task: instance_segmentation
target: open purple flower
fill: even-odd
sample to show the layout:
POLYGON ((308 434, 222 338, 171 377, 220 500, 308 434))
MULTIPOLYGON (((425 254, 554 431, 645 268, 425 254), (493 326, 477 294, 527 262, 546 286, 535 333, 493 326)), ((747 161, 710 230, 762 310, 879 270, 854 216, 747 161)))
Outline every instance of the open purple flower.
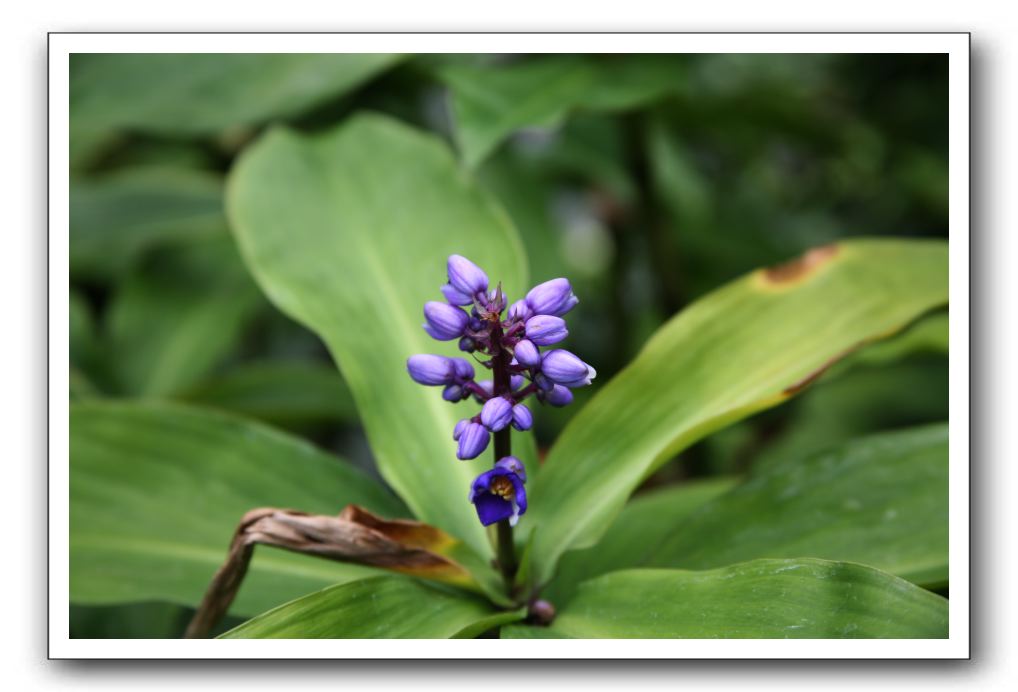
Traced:
POLYGON ((479 475, 472 484, 469 499, 475 506, 479 520, 483 525, 487 526, 506 519, 511 526, 515 526, 519 517, 527 511, 527 500, 523 479, 516 473, 496 465, 496 467, 479 475))

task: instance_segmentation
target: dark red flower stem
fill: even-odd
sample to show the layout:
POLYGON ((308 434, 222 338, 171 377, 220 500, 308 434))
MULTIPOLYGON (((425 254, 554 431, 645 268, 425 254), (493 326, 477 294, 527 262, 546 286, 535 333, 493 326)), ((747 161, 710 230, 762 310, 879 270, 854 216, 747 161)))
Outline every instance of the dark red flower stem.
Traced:
MULTIPOLYGON (((502 344, 503 333, 500 324, 495 324, 491 334, 491 345, 493 372, 493 383, 494 395, 511 397, 510 364, 513 355, 502 344)), ((507 590, 511 595, 517 567, 517 563, 512 528, 507 519, 497 523, 497 562, 506 584, 507 590)), ((494 434, 494 448, 495 462, 511 454, 511 427, 507 426, 494 434)))

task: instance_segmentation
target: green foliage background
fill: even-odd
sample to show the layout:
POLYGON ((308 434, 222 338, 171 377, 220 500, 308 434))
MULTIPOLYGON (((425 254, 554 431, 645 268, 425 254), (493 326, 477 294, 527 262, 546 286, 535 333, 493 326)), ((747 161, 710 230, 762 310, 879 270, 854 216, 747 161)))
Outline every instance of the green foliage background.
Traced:
MULTIPOLYGON (((224 177, 265 128, 281 123, 298 132, 319 133, 368 110, 440 136, 457 155, 460 169, 503 207, 522 238, 532 283, 562 275, 570 277, 582 302, 570 317, 571 341, 607 383, 666 320, 703 295, 752 269, 786 260, 810 248, 851 236, 947 237, 947 57, 940 55, 241 56, 77 55, 71 59, 71 398, 79 403, 141 399, 156 407, 193 403, 279 426, 351 462, 364 476, 380 476, 349 391, 320 338, 273 307, 254 283, 226 223, 224 177)), ((870 349, 842 364, 800 397, 701 440, 644 479, 637 497, 652 498, 679 485, 710 488, 735 475, 780 476, 782 459, 801 458, 865 434, 947 420, 946 316, 941 314, 910 330, 906 347, 870 349)), ((178 637, 189 617, 187 607, 161 602, 71 605, 71 635, 78 637, 178 637)), ((542 410, 537 415, 537 455, 541 455, 597 388, 578 391, 574 407, 542 410)), ((580 551, 563 563, 564 574, 585 558, 580 551)), ((697 569, 725 565, 702 556, 697 569)), ((470 209, 474 223, 490 223, 484 213, 470 209)), ((273 588, 271 563, 266 565, 265 589, 273 588)), ((363 172, 370 175, 371 151, 366 151, 363 172)), ((924 555, 909 555, 920 571, 924 555)))

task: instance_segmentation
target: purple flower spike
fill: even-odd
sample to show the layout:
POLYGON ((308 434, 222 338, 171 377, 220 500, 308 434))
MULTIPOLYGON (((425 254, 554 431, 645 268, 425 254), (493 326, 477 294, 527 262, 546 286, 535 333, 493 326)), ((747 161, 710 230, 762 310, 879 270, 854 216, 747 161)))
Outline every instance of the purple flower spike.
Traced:
POLYGON ((418 354, 410 357, 407 361, 407 370, 413 380, 420 384, 432 386, 452 384, 456 374, 453 360, 443 356, 427 354, 418 354))
POLYGON ((524 404, 520 403, 512 407, 512 426, 519 431, 525 431, 530 429, 533 424, 533 419, 532 414, 528 407, 524 404))
POLYGON ((514 355, 519 364, 528 367, 538 367, 541 363, 541 356, 539 351, 535 345, 527 339, 523 339, 517 343, 514 349, 514 355))
POLYGON ((463 306, 470 305, 473 301, 472 296, 459 291, 450 284, 445 284, 440 289, 443 295, 451 305, 463 306))
POLYGON ((527 338, 534 344, 538 346, 547 346, 560 342, 568 336, 568 332, 565 321, 560 317, 549 315, 537 315, 527 320, 525 329, 527 338))
POLYGON ((510 525, 515 526, 519 517, 527 511, 527 501, 523 480, 515 473, 497 467, 478 476, 472 484, 469 499, 475 506, 480 522, 486 526, 508 519, 510 525))
POLYGON ((560 349, 550 351, 544 354, 542 361, 541 370, 546 377, 557 384, 573 387, 588 385, 596 375, 596 371, 576 356, 567 350, 560 349))
POLYGON ((462 460, 473 459, 480 455, 487 447, 489 443, 489 432, 483 425, 471 422, 467 424, 461 432, 458 442, 457 457, 462 460))
POLYGON ((449 282, 456 291, 472 297, 487 290, 489 282, 486 274, 474 263, 462 256, 453 254, 449 257, 447 263, 447 271, 449 282))
POLYGON ((470 424, 470 419, 462 419, 458 421, 454 428, 453 435, 453 440, 458 441, 466 427, 470 424))
POLYGON ((501 469, 515 474, 525 483, 527 479, 524 465, 517 457, 510 455, 498 460, 494 465, 494 469, 501 469))
POLYGON ((572 291, 570 283, 566 278, 557 278, 540 284, 529 291, 526 297, 526 301, 535 314, 561 316, 573 308, 579 302, 572 291))
POLYGON ((545 402, 553 406, 562 407, 569 405, 573 400, 573 393, 568 388, 561 385, 555 385, 551 390, 543 394, 543 398, 545 402))
POLYGON ((453 340, 462 337, 469 320, 468 316, 462 309, 448 304, 435 301, 428 301, 424 307, 424 316, 426 320, 424 329, 431 337, 441 341, 453 340))
POLYGON ((525 299, 521 299, 512 304, 509 308, 507 315, 507 319, 511 321, 519 320, 520 321, 525 321, 534 315, 533 310, 530 308, 525 299))
POLYGON ((482 408, 480 416, 482 424, 490 431, 495 432, 499 431, 506 427, 512 421, 512 404, 505 398, 500 396, 489 399, 482 408))

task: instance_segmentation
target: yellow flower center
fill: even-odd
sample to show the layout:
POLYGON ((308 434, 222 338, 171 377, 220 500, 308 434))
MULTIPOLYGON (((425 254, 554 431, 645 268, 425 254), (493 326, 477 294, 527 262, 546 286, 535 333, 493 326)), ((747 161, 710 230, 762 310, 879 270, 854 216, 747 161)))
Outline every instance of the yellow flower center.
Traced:
POLYGON ((514 489, 510 480, 504 476, 496 476, 491 482, 489 486, 489 491, 493 494, 497 495, 508 501, 512 501, 514 489))

